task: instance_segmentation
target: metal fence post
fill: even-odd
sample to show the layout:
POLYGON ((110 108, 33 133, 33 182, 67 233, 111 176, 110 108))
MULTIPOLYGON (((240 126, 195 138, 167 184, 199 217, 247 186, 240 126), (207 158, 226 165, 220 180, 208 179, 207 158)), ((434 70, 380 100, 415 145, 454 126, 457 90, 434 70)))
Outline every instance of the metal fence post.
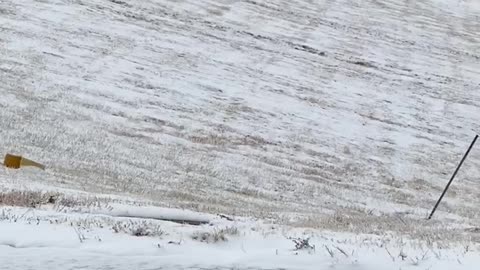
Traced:
POLYGON ((428 220, 430 220, 435 212, 440 203, 447 191, 454 179, 458 172, 460 168, 463 164, 468 155, 476 142, 479 136, 480 135, 476 135, 467 151, 463 157, 460 163, 457 167, 455 171, 447 185, 444 190, 433 209, 428 218, 428 220))

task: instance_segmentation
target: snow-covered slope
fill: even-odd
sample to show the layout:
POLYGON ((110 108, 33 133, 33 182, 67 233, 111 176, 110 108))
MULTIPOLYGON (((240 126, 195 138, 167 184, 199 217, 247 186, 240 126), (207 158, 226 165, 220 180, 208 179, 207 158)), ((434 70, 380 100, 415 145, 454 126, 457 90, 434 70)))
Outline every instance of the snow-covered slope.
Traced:
MULTIPOLYGON (((480 67, 479 6, 475 0, 376 1, 236 0, 209 1, 185 0, 180 1, 56 0, 1 0, 0 8, 0 152, 11 151, 45 163, 49 169, 44 173, 31 170, 2 174, 2 182, 14 187, 33 185, 78 189, 90 192, 122 194, 156 201, 157 205, 183 207, 204 211, 273 218, 279 222, 352 230, 352 223, 373 231, 380 224, 393 229, 400 219, 412 226, 426 215, 476 132, 480 132, 480 67)), ((456 226, 474 224, 478 221, 477 200, 479 195, 480 147, 473 150, 437 215, 456 226)))

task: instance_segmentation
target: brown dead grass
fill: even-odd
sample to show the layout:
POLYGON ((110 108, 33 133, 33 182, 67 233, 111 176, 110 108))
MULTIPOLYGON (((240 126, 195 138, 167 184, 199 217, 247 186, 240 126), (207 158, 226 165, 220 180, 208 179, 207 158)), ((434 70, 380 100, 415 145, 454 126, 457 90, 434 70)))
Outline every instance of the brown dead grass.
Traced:
POLYGON ((58 194, 36 191, 9 191, 0 193, 0 205, 12 206, 25 207, 36 207, 39 205, 50 203, 54 203, 57 196, 58 198, 58 194))

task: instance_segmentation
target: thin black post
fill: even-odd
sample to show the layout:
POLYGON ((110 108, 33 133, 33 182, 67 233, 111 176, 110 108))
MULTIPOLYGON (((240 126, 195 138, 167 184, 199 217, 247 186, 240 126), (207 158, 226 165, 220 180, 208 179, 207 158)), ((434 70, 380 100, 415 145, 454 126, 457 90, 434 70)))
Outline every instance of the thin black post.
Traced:
POLYGON ((463 157, 460 163, 456 169, 450 180, 444 190, 437 202, 428 218, 428 220, 430 220, 435 212, 440 203, 447 191, 454 179, 460 168, 463 164, 469 153, 478 139, 479 135, 476 135, 467 151, 463 157))

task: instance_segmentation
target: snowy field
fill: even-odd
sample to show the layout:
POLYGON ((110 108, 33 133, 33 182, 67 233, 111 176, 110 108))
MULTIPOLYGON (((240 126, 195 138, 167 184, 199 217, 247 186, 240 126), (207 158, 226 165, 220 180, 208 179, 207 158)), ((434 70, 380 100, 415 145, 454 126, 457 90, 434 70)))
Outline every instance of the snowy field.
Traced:
MULTIPOLYGON (((311 228, 316 235, 331 230, 333 242, 350 235, 422 242, 411 247, 412 253, 422 258, 424 246, 449 248, 442 257, 431 251, 423 268, 474 269, 470 255, 479 239, 480 144, 471 154, 432 221, 424 221, 474 135, 480 132, 480 4, 475 0, 380 1, 238 0, 0 0, 0 153, 13 152, 46 164, 47 172, 32 170, 0 172, 2 190, 46 190, 74 196, 103 196, 121 204, 135 202, 159 207, 182 208, 205 213, 249 217, 239 225, 246 235, 228 243, 228 250, 237 250, 243 240, 267 263, 235 251, 238 260, 205 263, 206 256, 218 257, 220 246, 202 243, 193 261, 182 261, 189 249, 167 248, 165 253, 155 249, 133 259, 123 256, 122 249, 112 254, 119 264, 107 265, 113 261, 95 251, 126 240, 111 231, 88 235, 89 240, 104 234, 108 243, 79 243, 72 224, 59 225, 74 239, 58 246, 53 238, 51 248, 58 248, 58 259, 73 269, 76 262, 87 269, 93 257, 105 259, 104 269, 158 269, 199 268, 208 266, 245 267, 304 269, 330 264, 337 258, 337 268, 376 269, 369 258, 375 258, 381 266, 391 265, 394 269, 417 266, 411 258, 398 259, 403 244, 392 245, 395 261, 384 250, 376 257, 375 244, 361 246, 362 239, 351 240, 345 248, 360 254, 357 264, 319 236, 312 238, 317 252, 279 262, 269 258, 290 249, 292 244, 277 228, 270 242, 260 233, 248 235, 257 219, 293 229, 311 228), (169 257, 165 267, 160 260, 148 265, 159 253, 169 257), (323 246, 337 250, 332 257, 323 246)), ((16 231, 29 241, 29 235, 50 235, 49 219, 36 226, 23 216, 19 226, 5 215, 0 223, 0 260, 15 269, 28 269, 28 256, 36 256, 39 265, 49 265, 44 249, 26 244, 34 255, 11 243, 16 231)), ((35 210, 35 214, 71 215, 57 210, 35 210)), ((139 241, 139 245, 157 245, 157 238, 139 241)), ((184 233, 188 228, 167 228, 173 234, 184 233)))

